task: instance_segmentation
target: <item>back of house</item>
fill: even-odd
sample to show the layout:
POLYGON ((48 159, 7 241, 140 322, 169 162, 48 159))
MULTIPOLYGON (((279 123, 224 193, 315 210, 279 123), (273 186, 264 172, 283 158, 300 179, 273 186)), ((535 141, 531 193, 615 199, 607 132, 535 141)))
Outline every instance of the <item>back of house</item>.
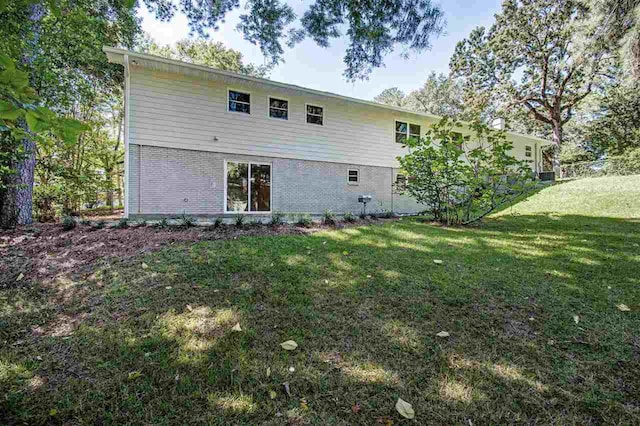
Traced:
MULTIPOLYGON (((426 208, 407 196, 397 193, 395 182, 403 180, 396 158, 408 152, 403 143, 406 138, 424 136, 428 127, 441 118, 362 100, 129 51, 105 47, 109 60, 123 65, 125 70, 125 216, 133 218, 173 217, 184 214, 192 216, 220 216, 240 214, 267 216, 274 212, 320 214, 328 209, 338 214, 361 211, 360 195, 372 196, 367 211, 390 211, 401 214, 418 213, 426 208)), ((542 147, 549 143, 536 137, 508 133, 515 157, 529 162, 534 173, 542 171, 542 147)), ((462 127, 460 133, 468 135, 469 129, 462 127)))

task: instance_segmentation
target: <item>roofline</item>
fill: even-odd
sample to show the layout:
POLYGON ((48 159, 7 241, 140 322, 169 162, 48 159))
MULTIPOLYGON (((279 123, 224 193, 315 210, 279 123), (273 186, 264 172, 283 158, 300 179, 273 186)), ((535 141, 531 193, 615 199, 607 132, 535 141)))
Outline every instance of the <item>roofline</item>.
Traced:
MULTIPOLYGON (((218 69, 177 60, 170 59, 154 55, 146 54, 107 46, 103 46, 102 50, 108 55, 122 55, 122 61, 118 61, 108 58, 111 62, 123 64, 125 54, 130 58, 138 58, 188 68, 222 76, 236 78, 244 80, 273 86, 281 88, 300 91, 319 96, 327 97, 339 100, 361 104, 369 106, 397 112, 416 115, 436 120, 442 119, 442 116, 391 106, 375 102, 308 88, 292 84, 284 83, 271 80, 218 69)), ((541 142, 550 143, 550 141, 535 136, 507 131, 507 135, 517 136, 539 141, 541 142)), ((463 121, 459 123, 469 126, 471 123, 463 121)))

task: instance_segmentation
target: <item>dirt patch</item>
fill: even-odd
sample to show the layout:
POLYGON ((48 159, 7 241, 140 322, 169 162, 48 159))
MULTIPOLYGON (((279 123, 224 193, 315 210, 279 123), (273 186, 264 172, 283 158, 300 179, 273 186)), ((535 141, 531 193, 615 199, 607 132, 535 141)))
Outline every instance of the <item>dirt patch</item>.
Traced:
MULTIPOLYGON (((170 244, 211 240, 235 239, 246 236, 264 236, 309 234, 328 228, 320 225, 305 228, 289 225, 273 226, 257 225, 240 228, 233 226, 223 226, 213 229, 209 227, 177 227, 159 228, 148 226, 121 229, 109 228, 97 229, 82 224, 70 231, 64 231, 59 224, 37 224, 0 232, 0 288, 28 286, 30 281, 37 281, 44 285, 54 283, 56 288, 63 286, 72 287, 73 283, 65 278, 74 274, 90 273, 95 263, 117 259, 123 261, 145 253, 156 251, 170 244)), ((389 220, 377 220, 375 221, 362 221, 348 226, 357 226, 367 224, 382 224, 389 220)))

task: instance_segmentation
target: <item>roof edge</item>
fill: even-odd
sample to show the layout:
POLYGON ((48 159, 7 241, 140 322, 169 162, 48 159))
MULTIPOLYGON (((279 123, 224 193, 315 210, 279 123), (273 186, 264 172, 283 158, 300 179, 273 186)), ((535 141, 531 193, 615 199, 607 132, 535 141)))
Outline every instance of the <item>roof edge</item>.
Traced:
MULTIPOLYGON (((108 46, 103 46, 102 50, 107 56, 109 62, 113 63, 124 64, 124 57, 126 54, 130 58, 138 58, 188 68, 222 76, 236 78, 257 83, 269 85, 286 89, 302 91, 308 93, 340 100, 398 112, 407 114, 411 114, 428 118, 439 120, 443 118, 442 116, 387 105, 375 102, 308 88, 305 87, 247 75, 218 69, 210 67, 162 57, 108 46)), ((505 132, 509 135, 521 137, 546 143, 551 144, 548 140, 531 135, 508 131, 505 132)), ((464 121, 460 121, 461 124, 468 126, 472 123, 464 121)))

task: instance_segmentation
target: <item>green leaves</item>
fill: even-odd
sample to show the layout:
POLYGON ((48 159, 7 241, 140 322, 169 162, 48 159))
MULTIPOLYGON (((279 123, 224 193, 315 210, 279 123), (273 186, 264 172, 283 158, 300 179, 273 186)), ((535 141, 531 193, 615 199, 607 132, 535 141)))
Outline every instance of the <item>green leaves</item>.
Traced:
POLYGON ((11 102, 0 99, 0 118, 14 121, 18 119, 22 115, 24 111, 20 109, 15 107, 11 102))

